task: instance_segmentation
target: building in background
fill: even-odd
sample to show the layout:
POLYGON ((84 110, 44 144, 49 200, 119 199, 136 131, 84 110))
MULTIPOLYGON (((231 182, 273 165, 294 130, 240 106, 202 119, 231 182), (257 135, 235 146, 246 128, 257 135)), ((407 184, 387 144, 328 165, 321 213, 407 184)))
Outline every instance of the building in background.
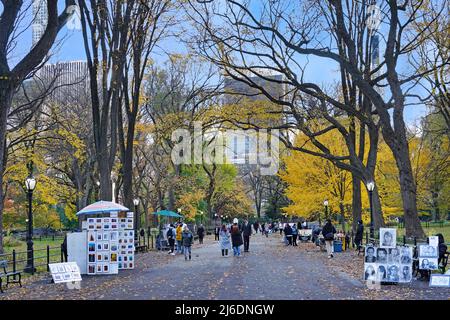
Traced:
POLYGON ((32 35, 32 46, 34 47, 38 41, 42 38, 48 23, 48 19, 47 0, 33 0, 33 12, 32 35))

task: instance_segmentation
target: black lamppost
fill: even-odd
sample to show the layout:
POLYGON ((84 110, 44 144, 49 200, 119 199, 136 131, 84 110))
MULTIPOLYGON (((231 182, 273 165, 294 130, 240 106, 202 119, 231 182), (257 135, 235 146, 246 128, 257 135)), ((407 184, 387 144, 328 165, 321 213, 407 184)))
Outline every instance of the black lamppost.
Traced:
POLYGON ((27 264, 24 271, 28 273, 35 273, 34 262, 33 239, 32 241, 33 233, 33 228, 32 205, 32 200, 33 192, 36 186, 36 180, 31 174, 25 181, 25 185, 27 190, 28 200, 28 226, 26 239, 27 241, 27 264))
POLYGON ((367 188, 369 192, 370 213, 370 238, 373 239, 374 239, 374 233, 373 214, 373 192, 375 185, 376 184, 372 181, 369 181, 367 184, 367 188))
POLYGON ((135 234, 135 239, 139 238, 138 237, 138 233, 139 223, 138 225, 139 219, 138 209, 139 203, 139 199, 137 198, 136 197, 133 201, 133 202, 135 209, 135 220, 134 224, 135 234))
MULTIPOLYGON (((329 203, 328 200, 325 200, 323 203, 325 207, 325 219, 328 219, 328 207, 329 203)), ((319 218, 319 222, 320 224, 320 220, 319 218)))

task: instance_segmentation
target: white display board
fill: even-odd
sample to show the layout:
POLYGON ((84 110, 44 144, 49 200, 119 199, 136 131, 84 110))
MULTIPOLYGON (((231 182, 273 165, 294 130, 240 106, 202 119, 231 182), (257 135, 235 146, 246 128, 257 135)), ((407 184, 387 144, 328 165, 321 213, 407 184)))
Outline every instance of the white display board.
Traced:
POLYGON ((411 247, 402 246, 398 246, 394 248, 386 248, 371 246, 367 246, 365 250, 364 265, 364 280, 368 281, 402 283, 409 283, 412 279, 412 261, 413 253, 411 247))
POLYGON ((80 270, 76 262, 68 262, 66 263, 61 263, 49 264, 50 271, 53 279, 54 283, 62 283, 82 281, 81 274, 80 270))
POLYGON ((67 234, 67 244, 68 258, 68 262, 76 262, 80 269, 81 274, 87 274, 87 258, 86 254, 87 242, 87 231, 82 231, 84 232, 70 233, 67 234))
POLYGON ((134 269, 134 221, 132 217, 133 213, 127 213, 127 218, 122 218, 118 217, 90 218, 87 219, 87 273, 89 275, 102 275, 117 274, 119 270, 128 269, 134 269))
POLYGON ((431 274, 430 281, 430 287, 443 287, 450 288, 450 275, 442 274, 431 274))

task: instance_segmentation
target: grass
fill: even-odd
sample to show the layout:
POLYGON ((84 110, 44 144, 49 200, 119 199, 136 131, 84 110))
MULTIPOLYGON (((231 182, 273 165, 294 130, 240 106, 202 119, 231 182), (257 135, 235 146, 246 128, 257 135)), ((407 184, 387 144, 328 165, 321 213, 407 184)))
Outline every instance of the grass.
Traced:
MULTIPOLYGON (((52 238, 43 238, 42 240, 36 239, 33 240, 34 255, 35 265, 38 272, 47 271, 47 246, 51 247, 50 248, 50 262, 56 263, 60 261, 62 238, 56 238, 53 241, 52 238)), ((16 252, 17 270, 23 270, 26 264, 27 252, 27 245, 25 241, 13 240, 9 241, 6 241, 4 248, 5 254, 0 256, 0 260, 7 260, 12 263, 13 258, 12 254, 14 249, 16 252)), ((12 271, 12 266, 10 263, 9 267, 12 271)))
MULTIPOLYGON (((442 227, 438 224, 430 223, 428 227, 427 227, 425 223, 421 223, 426 236, 432 236, 437 234, 441 232, 444 237, 444 239, 446 243, 450 243, 450 224, 447 220, 442 227)), ((402 238, 405 233, 405 228, 397 228, 397 237, 402 238)))

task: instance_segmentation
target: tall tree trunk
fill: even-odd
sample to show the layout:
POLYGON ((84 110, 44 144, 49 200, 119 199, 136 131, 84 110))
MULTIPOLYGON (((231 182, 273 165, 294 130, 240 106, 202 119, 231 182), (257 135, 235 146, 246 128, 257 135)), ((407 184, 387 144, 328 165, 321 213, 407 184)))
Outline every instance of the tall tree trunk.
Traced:
POLYGON ((362 209, 361 190, 361 183, 359 177, 355 174, 352 173, 352 216, 353 218, 352 229, 355 234, 357 230, 357 222, 362 219, 361 218, 362 209))
POLYGON ((424 238, 425 234, 420 223, 417 210, 416 193, 417 195, 416 186, 414 180, 412 168, 409 155, 409 148, 405 137, 398 137, 396 138, 402 142, 397 144, 397 146, 393 146, 396 151, 396 163, 399 171, 401 195, 403 202, 404 217, 405 223, 406 236, 411 237, 415 236, 420 238, 424 238))
POLYGON ((3 213, 5 197, 3 186, 3 174, 5 169, 7 156, 6 143, 7 117, 12 104, 13 93, 14 91, 12 86, 9 81, 4 81, 0 80, 0 254, 4 253, 3 242, 3 213))

